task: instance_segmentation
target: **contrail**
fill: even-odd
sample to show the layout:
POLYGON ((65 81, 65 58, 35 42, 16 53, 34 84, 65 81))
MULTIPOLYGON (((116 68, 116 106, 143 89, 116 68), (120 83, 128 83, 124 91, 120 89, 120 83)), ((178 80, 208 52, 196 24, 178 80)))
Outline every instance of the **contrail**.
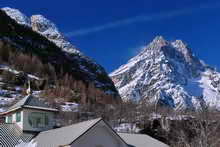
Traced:
POLYGON ((166 19, 172 18, 177 16, 186 15, 194 13, 198 13, 204 10, 219 8, 220 7, 220 3, 215 3, 217 4, 212 4, 206 5, 208 4, 202 4, 197 7, 191 8, 186 8, 172 11, 159 13, 147 15, 141 15, 120 20, 93 27, 81 29, 74 31, 72 31, 64 34, 68 37, 82 36, 87 35, 93 33, 99 32, 107 29, 114 28, 118 27, 135 23, 146 22, 161 20, 166 19))

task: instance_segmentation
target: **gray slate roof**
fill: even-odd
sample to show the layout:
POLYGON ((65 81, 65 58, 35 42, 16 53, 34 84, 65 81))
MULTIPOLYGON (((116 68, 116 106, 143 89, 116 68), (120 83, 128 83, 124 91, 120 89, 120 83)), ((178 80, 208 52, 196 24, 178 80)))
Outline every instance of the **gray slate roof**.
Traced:
POLYGON ((34 140, 37 142, 37 146, 42 147, 57 147, 61 145, 68 145, 70 144, 87 131, 103 119, 99 118, 97 119, 86 121, 68 126, 60 128, 47 131, 41 132, 34 140))
POLYGON ((15 124, 0 124, 0 146, 5 147, 14 147, 14 146, 23 142, 27 142, 31 141, 31 140, 35 135, 36 134, 24 133, 22 132, 19 127, 15 124))
POLYGON ((145 146, 150 147, 169 147, 169 146, 151 137, 147 135, 141 134, 134 134, 122 133, 118 133, 118 134, 129 146, 130 147, 147 147, 145 146))
POLYGON ((48 104, 47 104, 42 100, 41 100, 38 98, 31 95, 27 95, 29 96, 26 96, 15 104, 8 109, 8 111, 10 111, 18 109, 24 107, 34 108, 38 109, 36 108, 41 109, 39 108, 53 111, 58 111, 55 109, 50 108, 48 104))
MULTIPOLYGON (((61 145, 69 145, 81 136, 91 128, 103 120, 100 118, 92 120, 91 120, 79 123, 64 127, 47 131, 42 132, 38 134, 38 135, 34 140, 37 144, 37 146, 42 147, 57 147, 61 145)), ((128 144, 128 147, 169 147, 169 146, 147 135, 139 134, 133 134, 121 133, 117 133, 122 140, 128 144)))

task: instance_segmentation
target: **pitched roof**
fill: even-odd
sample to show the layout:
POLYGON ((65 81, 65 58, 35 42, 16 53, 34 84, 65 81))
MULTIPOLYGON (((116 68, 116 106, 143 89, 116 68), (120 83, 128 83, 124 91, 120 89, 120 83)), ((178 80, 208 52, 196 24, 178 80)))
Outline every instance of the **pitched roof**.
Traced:
POLYGON ((0 146, 6 147, 4 146, 10 147, 14 147, 14 146, 23 142, 29 142, 35 135, 36 134, 25 133, 21 131, 19 127, 15 124, 0 124, 0 146))
POLYGON ((121 138, 131 147, 147 147, 145 146, 154 147, 169 147, 169 146, 151 137, 147 135, 141 134, 134 134, 122 133, 118 133, 121 138))
POLYGON ((38 146, 43 147, 53 147, 63 145, 68 145, 70 144, 86 132, 95 125, 103 119, 99 118, 97 119, 86 121, 68 126, 60 128, 47 131, 42 132, 34 139, 37 143, 38 146), (51 142, 48 142, 48 140, 51 140, 51 142))
MULTIPOLYGON (((35 140, 33 141, 37 143, 37 146, 44 147, 51 147, 69 145, 71 144, 83 135, 97 124, 102 121, 108 126, 110 125, 100 118, 92 120, 86 121, 68 126, 39 133, 37 137, 33 139, 35 140)), ((120 133, 116 133, 113 131, 122 141, 128 145, 128 147, 144 147, 148 146, 153 147, 169 147, 169 146, 147 135, 141 134, 136 134, 120 133)))
POLYGON ((57 109, 50 108, 48 104, 47 104, 42 100, 31 95, 29 95, 25 97, 9 108, 6 113, 9 112, 16 110, 20 108, 25 108, 23 107, 37 109, 42 109, 52 111, 57 111, 57 109))

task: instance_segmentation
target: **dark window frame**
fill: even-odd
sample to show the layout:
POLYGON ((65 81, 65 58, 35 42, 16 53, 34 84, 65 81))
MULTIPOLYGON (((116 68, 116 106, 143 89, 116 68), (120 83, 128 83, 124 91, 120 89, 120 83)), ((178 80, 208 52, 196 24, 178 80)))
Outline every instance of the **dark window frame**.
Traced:
POLYGON ((21 112, 16 112, 16 122, 21 122, 21 112))

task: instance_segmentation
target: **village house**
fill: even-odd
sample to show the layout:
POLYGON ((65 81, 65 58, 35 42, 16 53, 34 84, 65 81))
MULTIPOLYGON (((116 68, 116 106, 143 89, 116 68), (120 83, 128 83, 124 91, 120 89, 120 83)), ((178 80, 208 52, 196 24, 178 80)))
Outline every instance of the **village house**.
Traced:
POLYGON ((29 141, 40 132, 48 130, 53 129, 55 125, 55 114, 59 111, 56 109, 51 108, 41 100, 31 95, 28 95, 11 107, 5 112, 1 113, 1 116, 5 118, 4 119, 5 123, 0 124, 0 132, 2 135, 1 142, 0 140, 0 145, 10 147, 10 146, 14 146, 20 142, 25 141, 23 142, 27 142, 29 141))
POLYGON ((101 118, 91 120, 59 128, 55 128, 56 117, 57 109, 51 108, 43 101, 33 96, 29 93, 28 95, 11 107, 5 112, 1 113, 1 116, 5 118, 5 122, 0 125, 0 147, 11 147, 20 146, 24 147, 32 142, 34 147, 167 147, 169 146, 161 142, 146 135, 138 134, 119 133, 115 132, 109 124, 101 118))

